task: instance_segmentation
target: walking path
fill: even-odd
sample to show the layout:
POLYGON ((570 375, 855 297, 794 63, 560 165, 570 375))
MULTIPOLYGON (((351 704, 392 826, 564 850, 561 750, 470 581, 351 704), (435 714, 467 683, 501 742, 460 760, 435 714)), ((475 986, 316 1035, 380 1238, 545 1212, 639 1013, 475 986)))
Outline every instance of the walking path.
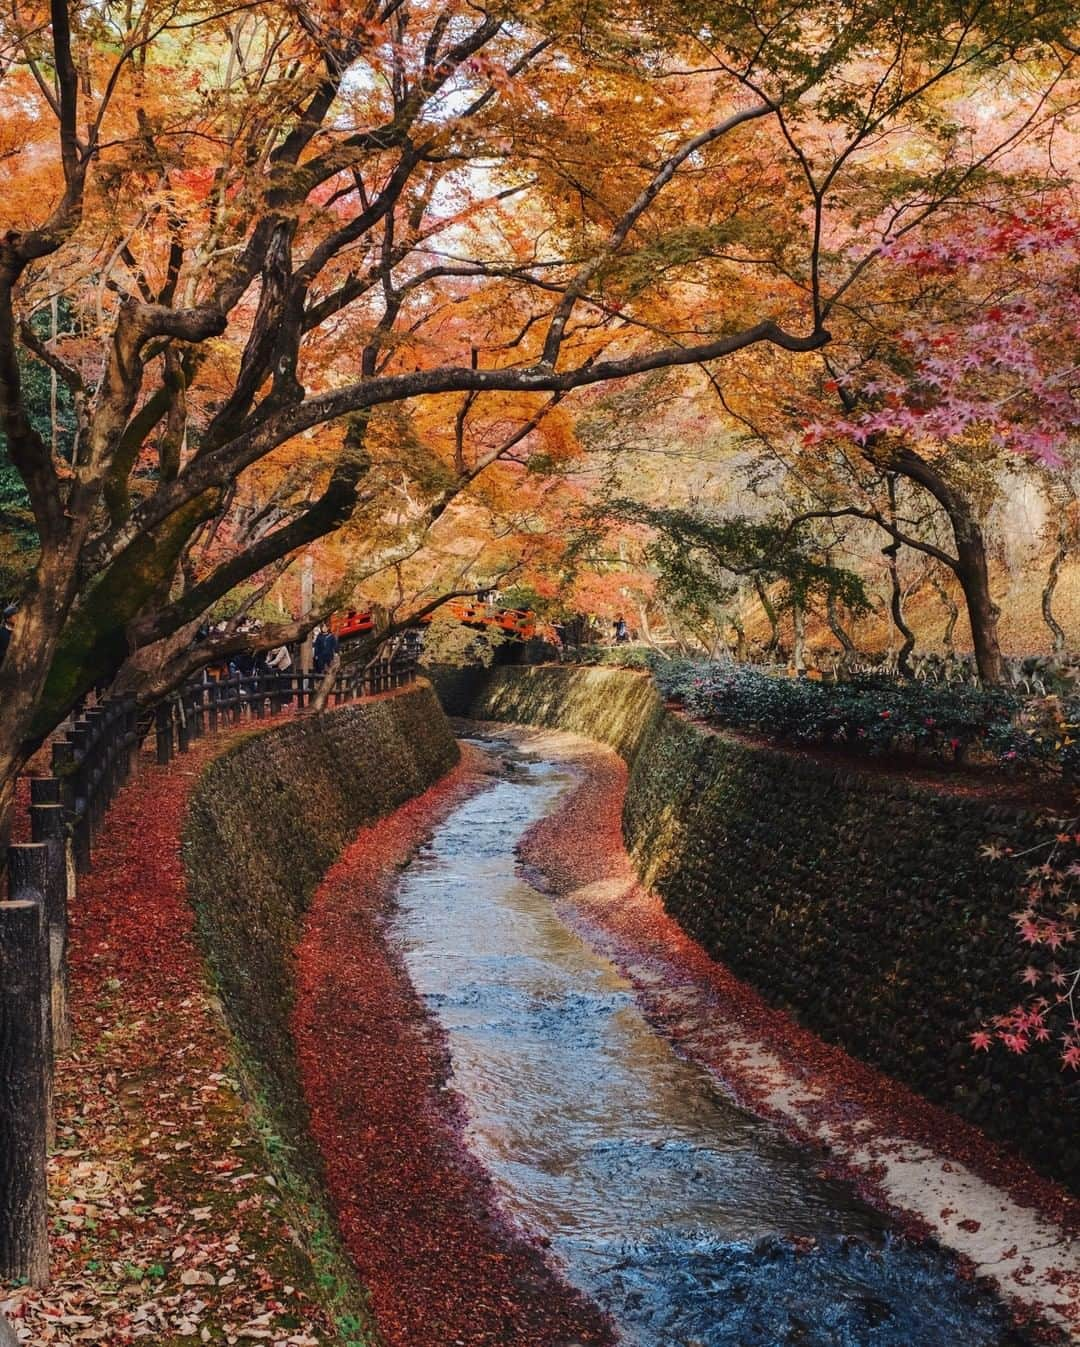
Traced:
POLYGON ((186 890, 179 840, 190 792, 205 764, 246 728, 201 741, 164 769, 148 762, 112 805, 92 873, 81 879, 71 919, 70 974, 77 1049, 58 1063, 56 1087, 60 1147, 49 1162, 52 1283, 46 1290, 15 1289, 0 1305, 12 1319, 21 1343, 34 1347, 95 1343, 108 1347, 140 1342, 169 1347, 206 1340, 230 1343, 272 1342, 277 1347, 314 1347, 333 1338, 331 1325, 314 1301, 311 1269, 297 1255, 292 1232, 238 1088, 230 1038, 208 985, 186 890))

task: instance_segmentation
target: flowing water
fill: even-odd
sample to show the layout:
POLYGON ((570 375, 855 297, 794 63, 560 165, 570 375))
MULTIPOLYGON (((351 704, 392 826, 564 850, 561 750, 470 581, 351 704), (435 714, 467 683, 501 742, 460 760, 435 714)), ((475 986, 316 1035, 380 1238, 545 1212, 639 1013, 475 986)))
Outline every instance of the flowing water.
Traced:
POLYGON ((556 916, 550 898, 529 883, 516 867, 514 849, 523 832, 550 809, 569 779, 556 764, 516 761, 512 771, 454 810, 402 877, 392 929, 414 983, 447 1033, 455 1088, 465 1099, 470 1120, 469 1141, 494 1177, 504 1207, 526 1230, 548 1240, 567 1277, 611 1313, 623 1343, 637 1347, 997 1347, 1021 1343, 994 1303, 957 1278, 945 1256, 906 1242, 843 1186, 820 1178, 813 1159, 717 1091, 705 1072, 683 1061, 639 1013, 629 984, 556 916))

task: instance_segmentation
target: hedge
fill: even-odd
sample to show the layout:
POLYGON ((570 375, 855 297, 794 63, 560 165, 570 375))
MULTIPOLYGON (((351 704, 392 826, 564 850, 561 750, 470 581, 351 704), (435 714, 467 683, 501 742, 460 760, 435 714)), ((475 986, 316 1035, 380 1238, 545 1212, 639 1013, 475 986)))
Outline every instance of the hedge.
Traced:
POLYGON ((974 761, 1012 774, 1027 770, 1071 781, 1080 779, 1080 699, 1072 697, 1025 698, 1008 689, 918 682, 867 674, 836 683, 789 677, 737 664, 685 658, 668 658, 643 648, 602 647, 579 652, 580 662, 649 671, 665 698, 679 702, 694 716, 716 726, 744 730, 786 743, 837 747, 854 756, 908 756, 945 764, 974 761))

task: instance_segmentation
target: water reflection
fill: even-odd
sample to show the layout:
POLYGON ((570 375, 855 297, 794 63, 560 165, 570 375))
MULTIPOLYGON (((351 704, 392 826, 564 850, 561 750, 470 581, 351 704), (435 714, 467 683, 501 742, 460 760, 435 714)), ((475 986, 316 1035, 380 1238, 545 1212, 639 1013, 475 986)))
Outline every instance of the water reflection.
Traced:
POLYGON ((718 1092, 703 1071, 682 1061, 639 1014, 628 983, 555 916, 549 899, 518 874, 512 849, 525 829, 548 810, 566 780, 552 764, 528 764, 456 809, 402 879, 394 926, 412 978, 448 1032, 456 1088, 467 1100, 472 1143, 495 1178, 504 1205, 527 1229, 549 1239, 569 1278, 611 1312, 624 1342, 639 1347, 976 1347, 1022 1343, 991 1302, 954 1277, 945 1258, 892 1237, 885 1222, 841 1186, 818 1177, 812 1160, 718 1092))

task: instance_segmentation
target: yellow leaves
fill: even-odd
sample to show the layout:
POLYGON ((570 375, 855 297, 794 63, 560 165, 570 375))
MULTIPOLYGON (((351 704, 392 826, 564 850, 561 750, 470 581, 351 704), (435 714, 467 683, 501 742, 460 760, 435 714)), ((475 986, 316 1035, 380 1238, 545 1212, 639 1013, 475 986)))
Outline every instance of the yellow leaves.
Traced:
POLYGON ((544 454, 553 465, 563 464, 579 456, 582 451, 575 432, 573 418, 561 407, 554 407, 545 413, 537 432, 542 444, 544 454))

